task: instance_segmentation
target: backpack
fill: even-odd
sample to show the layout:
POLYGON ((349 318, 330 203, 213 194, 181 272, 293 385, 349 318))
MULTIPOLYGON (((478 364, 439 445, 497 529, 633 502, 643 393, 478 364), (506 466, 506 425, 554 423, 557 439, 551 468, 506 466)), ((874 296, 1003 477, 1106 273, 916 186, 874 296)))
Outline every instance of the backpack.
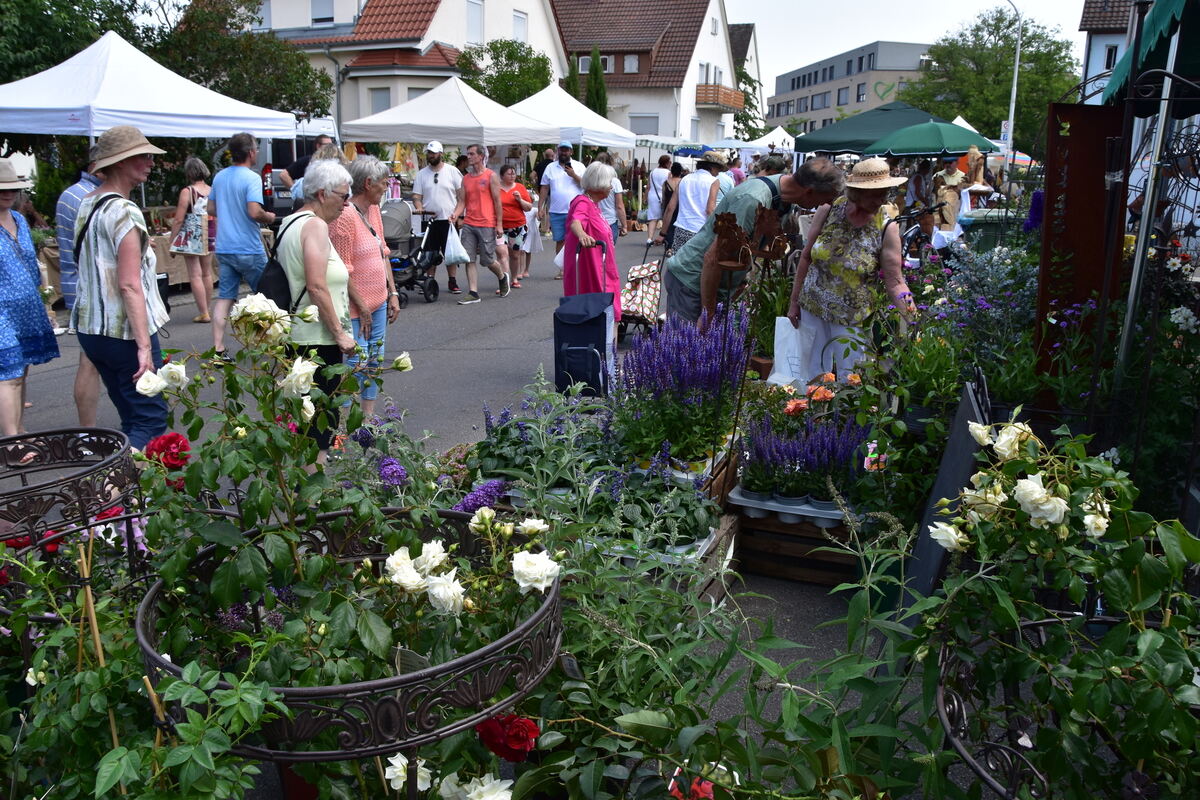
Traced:
POLYGON ((294 223, 302 219, 308 219, 306 214, 304 217, 295 217, 280 229, 271 248, 266 265, 260 277, 256 290, 274 303, 280 308, 294 314, 307 293, 307 285, 293 301, 292 290, 287 275, 277 256, 278 250, 284 236, 294 223))

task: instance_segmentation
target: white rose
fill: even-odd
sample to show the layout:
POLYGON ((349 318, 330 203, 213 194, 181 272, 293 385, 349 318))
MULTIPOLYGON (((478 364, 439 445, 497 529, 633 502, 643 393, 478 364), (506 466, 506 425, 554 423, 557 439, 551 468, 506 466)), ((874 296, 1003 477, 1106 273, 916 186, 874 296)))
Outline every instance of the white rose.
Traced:
POLYGON ((389 580, 400 587, 406 592, 415 594, 426 590, 426 577, 417 571, 409 555, 407 547, 401 547, 389 556, 385 563, 385 569, 389 580))
POLYGON ((1085 533, 1090 536, 1095 537, 1100 537, 1105 533, 1110 521, 1106 517, 1096 514, 1088 514, 1084 516, 1084 523, 1085 533))
POLYGON ((319 311, 316 305, 310 304, 298 312, 296 316, 303 322, 308 323, 314 323, 319 322, 319 311))
POLYGON ((1002 426, 1001 430, 995 441, 994 448, 997 455, 1003 460, 1009 460, 1019 456, 1024 442, 1033 437, 1033 432, 1026 423, 1010 423, 1002 426))
POLYGON ((550 527, 543 519, 537 518, 527 518, 519 524, 519 530, 523 535, 530 536, 540 535, 549 531, 550 527))
POLYGON ((313 385, 313 377, 318 367, 317 362, 301 357, 297 357, 287 375, 278 382, 285 396, 298 397, 308 394, 313 385))
POLYGON ((168 382, 154 372, 148 370, 139 378, 136 384, 136 391, 145 396, 152 397, 161 394, 168 386, 168 382))
POLYGON ((1013 495, 1022 509, 1030 516, 1030 523, 1033 527, 1042 528, 1061 523, 1069 509, 1067 501, 1057 496, 1051 491, 1043 486, 1043 476, 1041 472, 1016 482, 1013 495))
POLYGON ((290 320, 285 314, 268 320, 264 324, 264 330, 262 336, 266 343, 271 345, 278 344, 290 335, 291 325, 290 320))
POLYGON ((38 685, 38 681, 34 669, 31 667, 27 669, 24 680, 29 686, 33 687, 38 685))
POLYGON ((172 362, 163 365, 158 371, 158 375, 172 388, 181 389, 189 383, 190 379, 186 373, 186 366, 182 363, 172 362))
POLYGON ((458 773, 454 772, 449 775, 443 777, 438 788, 438 796, 444 800, 465 800, 466 793, 460 783, 458 773))
POLYGON ((977 523, 982 519, 989 519, 997 513, 1002 503, 1009 498, 998 482, 982 489, 979 488, 978 475, 971 480, 977 488, 973 489, 963 489, 962 494, 962 504, 966 512, 967 518, 973 523, 977 523))
POLYGON ((236 439, 241 439, 245 438, 248 434, 247 428, 240 426, 234 428, 233 433, 236 439))
POLYGON ((982 446, 990 446, 994 441, 990 426, 970 421, 968 424, 970 434, 977 443, 982 446))
POLYGON ((413 365, 410 354, 406 351, 395 358, 393 362, 392 368, 399 371, 404 372, 410 371, 413 369, 413 365))
POLYGON ((930 527, 930 534, 936 543, 951 552, 963 552, 970 539, 954 525, 942 522, 935 522, 930 527))
POLYGON ((446 563, 448 557, 444 544, 441 540, 434 540, 423 544, 420 555, 412 561, 413 567, 421 574, 427 576, 435 569, 446 563))
POLYGON ((230 322, 237 322, 246 317, 256 317, 261 314, 275 315, 281 312, 280 308, 272 301, 261 293, 253 293, 241 299, 232 307, 229 316, 230 322))
POLYGON ((554 580, 558 577, 561 567, 544 551, 533 553, 526 551, 521 551, 514 554, 512 561, 513 575, 524 595, 534 588, 543 593, 553 585, 554 580))
POLYGON ((455 578, 456 568, 449 572, 440 576, 431 576, 426 579, 426 595, 435 612, 439 614, 456 616, 463 610, 465 589, 455 578))
MULTIPOLYGON (((403 788, 407 779, 407 756, 403 753, 398 753, 387 759, 388 766, 385 770, 384 776, 390 783, 392 789, 399 790, 403 788)), ((432 773, 426 766, 426 759, 417 759, 417 786, 420 791, 428 791, 432 785, 432 773)))
POLYGON ((480 533, 484 533, 495 517, 495 513, 492 508, 485 506, 477 510, 470 520, 469 527, 473 532, 480 533))
POLYGON ((1106 518, 1110 517, 1110 505, 1103 497, 1098 494, 1094 494, 1082 503, 1082 508, 1085 513, 1097 515, 1106 518))
POLYGON ((512 792, 508 789, 514 782, 510 780, 500 780, 489 773, 482 778, 472 779, 468 784, 464 785, 462 789, 467 800, 511 800, 512 792))
POLYGON ((307 422, 311 421, 314 415, 316 410, 312 400, 307 394, 302 398, 301 415, 302 421, 307 422))

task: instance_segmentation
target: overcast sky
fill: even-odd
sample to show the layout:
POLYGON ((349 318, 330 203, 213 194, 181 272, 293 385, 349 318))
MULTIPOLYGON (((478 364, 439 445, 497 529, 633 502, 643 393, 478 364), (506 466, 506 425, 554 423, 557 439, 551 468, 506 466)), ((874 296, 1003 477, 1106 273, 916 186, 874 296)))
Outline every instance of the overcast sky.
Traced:
MULTIPOLYGON (((775 76, 878 40, 923 43, 931 43, 970 22, 982 12, 999 6, 1011 11, 1011 6, 1002 0, 920 0, 914 3, 898 0, 736 0, 724 0, 730 23, 755 22, 762 81, 766 97, 773 94, 775 76)), ((1075 45, 1075 58, 1081 62, 1086 36, 1078 30, 1084 0, 1014 0, 1021 14, 1051 28, 1058 27, 1075 45)))

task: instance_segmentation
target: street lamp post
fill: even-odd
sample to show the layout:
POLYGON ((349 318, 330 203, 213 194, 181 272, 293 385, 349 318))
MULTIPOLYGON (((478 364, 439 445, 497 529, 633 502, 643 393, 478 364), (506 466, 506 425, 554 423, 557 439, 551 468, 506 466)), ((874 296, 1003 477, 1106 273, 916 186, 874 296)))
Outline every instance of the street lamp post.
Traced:
POLYGON ((1022 40, 1023 20, 1019 11, 1013 0, 1007 0, 1012 7, 1017 16, 1017 39, 1012 82, 1008 115, 1009 128, 1008 133, 1009 161, 1006 176, 1009 181, 1013 180, 1012 171, 1015 160, 1015 142, 1014 138, 1015 126, 1015 108, 1020 62, 1022 40))

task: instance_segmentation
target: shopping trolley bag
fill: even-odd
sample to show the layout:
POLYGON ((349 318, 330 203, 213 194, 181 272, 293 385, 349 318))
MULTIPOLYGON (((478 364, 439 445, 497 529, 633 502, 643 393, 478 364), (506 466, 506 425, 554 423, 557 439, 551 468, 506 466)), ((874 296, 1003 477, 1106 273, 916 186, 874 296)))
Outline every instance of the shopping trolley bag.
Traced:
MULTIPOLYGON (((576 383, 585 383, 584 395, 606 396, 615 368, 615 325, 614 294, 610 292, 596 292, 563 297, 554 313, 554 361, 555 384, 560 393, 576 383)), ((580 285, 576 269, 576 289, 580 285)))

